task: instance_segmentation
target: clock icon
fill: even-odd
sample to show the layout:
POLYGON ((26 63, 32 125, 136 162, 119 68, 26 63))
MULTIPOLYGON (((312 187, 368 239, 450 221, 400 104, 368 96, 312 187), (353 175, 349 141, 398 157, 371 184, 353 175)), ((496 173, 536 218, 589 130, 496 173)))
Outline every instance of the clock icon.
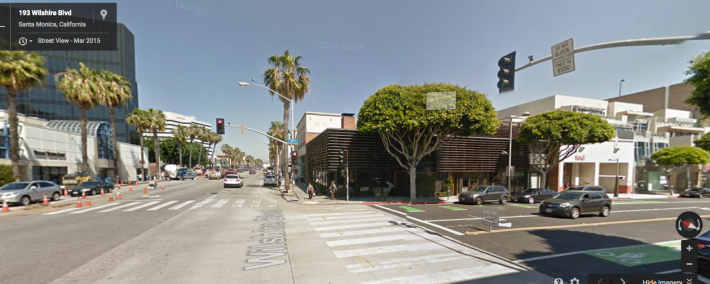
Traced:
POLYGON ((21 37, 19 40, 19 44, 22 46, 25 46, 27 43, 27 39, 25 37, 21 37))

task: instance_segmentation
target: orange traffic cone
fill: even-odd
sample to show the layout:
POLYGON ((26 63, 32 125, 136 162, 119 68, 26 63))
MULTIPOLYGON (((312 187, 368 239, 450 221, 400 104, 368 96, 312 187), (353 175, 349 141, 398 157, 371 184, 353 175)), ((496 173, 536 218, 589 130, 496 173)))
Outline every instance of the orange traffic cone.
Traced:
POLYGON ((148 190, 147 187, 144 187, 144 191, 143 192, 144 194, 148 194, 148 190))
POLYGON ((9 211, 9 207, 6 200, 5 202, 4 200, 2 208, 2 212, 9 212, 10 210, 9 211))
POLYGON ((65 188, 64 191, 63 197, 64 195, 64 197, 68 197, 68 192, 65 188))
POLYGON ((85 203, 85 206, 92 206, 92 203, 90 199, 87 199, 85 203))
POLYGON ((86 199, 86 192, 84 191, 82 191, 82 197, 80 198, 85 199, 86 199))
POLYGON ((46 193, 44 196, 42 205, 46 206, 49 205, 49 200, 47 198, 46 193))
POLYGON ((120 192, 119 190, 117 193, 116 199, 122 199, 120 192))
POLYGON ((161 187, 161 190, 165 190, 165 186, 163 184, 161 187))
POLYGON ((129 191, 133 191, 132 187, 129 187, 129 191))
POLYGON ((100 195, 103 196, 105 195, 104 189, 102 187, 100 195))
MULTIPOLYGON (((82 208, 83 206, 81 202, 80 198, 77 198, 76 208, 82 208)), ((89 202, 88 199, 87 202, 89 202)))
POLYGON ((116 188, 120 189, 121 188, 121 184, 118 184, 118 187, 116 188))
POLYGON ((111 193, 109 196, 108 202, 113 202, 114 200, 113 196, 112 195, 111 193))

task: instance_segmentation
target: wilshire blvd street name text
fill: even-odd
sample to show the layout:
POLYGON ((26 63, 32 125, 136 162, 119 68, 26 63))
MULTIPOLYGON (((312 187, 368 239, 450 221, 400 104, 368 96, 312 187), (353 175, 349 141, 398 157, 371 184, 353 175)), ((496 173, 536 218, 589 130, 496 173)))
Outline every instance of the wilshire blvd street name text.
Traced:
POLYGON ((249 246, 248 255, 254 257, 247 260, 247 263, 261 263, 261 264, 245 267, 245 271, 278 265, 286 263, 286 259, 282 258, 288 254, 286 243, 283 218, 280 210, 261 210, 262 214, 254 219, 254 221, 261 222, 267 222, 262 224, 261 229, 253 232, 259 234, 251 238, 260 239, 260 245, 249 246))

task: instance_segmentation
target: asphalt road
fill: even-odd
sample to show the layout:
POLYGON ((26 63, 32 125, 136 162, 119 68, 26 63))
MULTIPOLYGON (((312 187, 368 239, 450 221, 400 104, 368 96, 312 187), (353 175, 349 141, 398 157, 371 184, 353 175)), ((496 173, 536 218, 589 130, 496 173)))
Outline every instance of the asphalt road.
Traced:
POLYGON ((573 278, 586 280, 588 274, 676 273, 680 268, 679 234, 674 229, 675 218, 684 211, 693 211, 704 217, 704 221, 710 221, 710 199, 664 199, 660 200, 626 200, 613 202, 612 214, 606 218, 595 215, 587 215, 575 220, 561 217, 539 216, 538 205, 511 203, 507 205, 491 204, 480 206, 459 204, 447 205, 380 205, 375 207, 383 211, 410 217, 418 223, 465 243, 556 278, 562 278, 566 283, 573 278), (511 227, 493 228, 491 232, 481 223, 482 208, 497 210, 502 223, 511 223, 511 227))

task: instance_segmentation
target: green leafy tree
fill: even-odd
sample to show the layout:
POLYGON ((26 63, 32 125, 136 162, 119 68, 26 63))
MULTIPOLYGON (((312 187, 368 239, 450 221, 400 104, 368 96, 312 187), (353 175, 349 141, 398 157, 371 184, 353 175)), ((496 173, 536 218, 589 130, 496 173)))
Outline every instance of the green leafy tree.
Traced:
POLYGON ((679 146, 673 147, 664 148, 653 153, 651 158, 657 164, 665 169, 666 180, 668 181, 669 187, 670 195, 674 194, 671 184, 671 176, 687 169, 687 167, 694 165, 707 164, 710 160, 710 153, 698 147, 686 146, 679 146))
POLYGON ((410 199, 416 199, 416 167, 423 158, 437 149, 452 136, 466 136, 474 134, 491 135, 495 133, 499 124, 492 104, 483 94, 454 85, 439 83, 408 86, 392 85, 384 87, 368 98, 359 111, 357 126, 359 131, 379 133, 386 149, 398 162, 403 167, 409 171, 410 199), (455 92, 456 105, 449 109, 437 110, 427 110, 427 95, 431 92, 455 92))
MULTIPOLYGON (((160 156, 161 160, 167 164, 178 164, 180 160, 180 155, 186 156, 189 147, 195 148, 192 150, 198 150, 199 145, 198 143, 188 144, 184 144, 181 148, 175 137, 161 139, 159 144, 160 150, 160 156)), ((149 162, 155 162, 155 149, 152 137, 147 139, 149 162)), ((193 158, 196 164, 199 156, 195 155, 193 158)))
POLYGON ((185 144, 186 140, 187 127, 186 127, 182 125, 178 125, 178 127, 172 130, 173 137, 178 145, 180 157, 179 155, 179 165, 183 167, 182 150, 182 146, 185 144))
POLYGON ((215 132, 211 132, 211 137, 210 141, 211 143, 210 147, 212 148, 212 156, 210 160, 212 160, 214 159, 214 155, 216 151, 216 147, 218 143, 222 142, 223 139, 221 135, 215 132))
MULTIPOLYGON (((149 108, 147 111, 147 116, 148 128, 153 135, 153 141, 155 149, 160 149, 159 145, 158 132, 162 132, 165 131, 166 125, 166 118, 163 112, 160 110, 149 108)), ((162 168, 160 159, 159 152, 155 152, 155 161, 159 174, 162 168)))
MULTIPOLYGON (((0 86, 4 87, 8 92, 7 101, 10 138, 10 157, 12 165, 12 171, 13 177, 16 181, 20 181, 21 175, 19 165, 20 156, 19 153, 19 143, 17 101, 17 95, 35 87, 43 85, 48 71, 45 65, 45 58, 35 53, 30 53, 23 51, 0 51, 0 86)), ((6 46, 11 46, 5 41, 6 46)))
POLYGON ((710 151, 710 133, 706 133, 699 139, 694 142, 696 146, 703 149, 707 151, 710 151))
MULTIPOLYGON (((268 58, 269 67, 263 72, 263 82, 271 90, 269 91, 272 96, 278 96, 272 90, 291 100, 295 103, 304 99, 306 93, 310 92, 310 80, 309 76, 311 72, 309 68, 302 65, 302 56, 292 56, 287 49, 282 56, 274 55, 268 58)), ((279 96, 284 105, 283 118, 283 130, 284 134, 288 133, 289 117, 289 109, 290 105, 289 101, 279 96)), ((288 158, 287 147, 282 147, 281 159, 284 160, 288 158)), ((285 179, 290 181, 289 173, 284 166, 288 163, 283 163, 282 167, 286 174, 285 179)), ((286 190, 290 190, 290 184, 287 183, 286 190)))
POLYGON ((141 109, 136 108, 130 114, 126 116, 126 123, 136 128, 136 129, 139 134, 139 138, 141 151, 141 155, 140 160, 144 162, 141 165, 141 176, 144 180, 148 180, 145 173, 145 159, 144 135, 142 135, 148 131, 150 125, 148 119, 148 115, 146 111, 141 109))
POLYGON ((685 103, 696 107, 701 114, 706 117, 710 117, 710 51, 700 55, 688 62, 691 64, 685 74, 690 76, 686 81, 694 87, 690 97, 689 96, 685 103))
POLYGON ((110 116, 110 123, 113 130, 112 132, 113 150, 112 156, 116 173, 119 174, 118 167, 119 153, 118 148, 115 118, 115 109, 124 106, 133 98, 131 89, 132 84, 126 80, 123 76, 118 75, 110 71, 103 70, 98 72, 98 80, 100 80, 97 97, 97 101, 99 104, 109 108, 110 116))
POLYGON ((539 114, 528 118, 522 125, 518 139, 522 143, 527 144, 533 157, 532 165, 534 169, 541 173, 541 186, 546 187, 546 177, 548 172, 557 165, 577 152, 580 146, 586 144, 594 144, 608 141, 615 137, 615 130, 613 126, 600 116, 563 110, 556 110, 539 114))
MULTIPOLYGON (((202 127, 199 126, 194 124, 191 124, 187 129, 186 134, 189 140, 189 143, 192 144, 196 138, 197 138, 200 133, 202 127)), ((190 147, 189 159, 190 163, 189 166, 191 170, 193 168, 192 159, 192 147, 190 147)))
POLYGON ((0 184, 6 184, 15 181, 13 170, 13 167, 10 165, 0 165, 0 184))
MULTIPOLYGON (((279 168, 280 162, 280 158, 279 154, 281 149, 283 145, 281 142, 271 139, 270 139, 268 144, 269 150, 269 158, 272 164, 276 165, 276 168, 279 168)), ((272 136, 283 141, 285 136, 284 133, 283 123, 279 121, 272 121, 269 129, 267 134, 272 136)))

